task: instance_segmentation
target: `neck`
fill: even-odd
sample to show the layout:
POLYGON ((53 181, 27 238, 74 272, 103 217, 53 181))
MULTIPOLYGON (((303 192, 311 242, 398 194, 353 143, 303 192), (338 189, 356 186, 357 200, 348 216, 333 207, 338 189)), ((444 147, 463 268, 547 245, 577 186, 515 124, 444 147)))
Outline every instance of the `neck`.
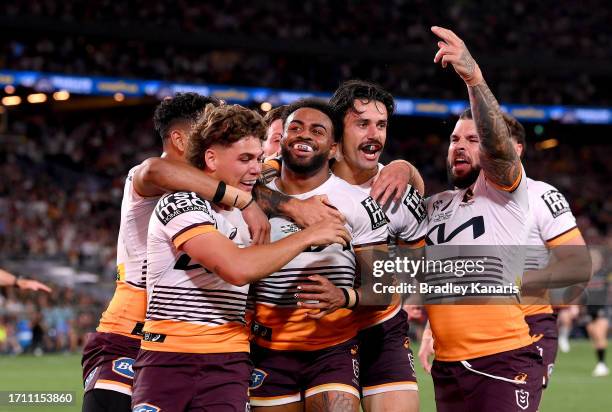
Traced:
POLYGON ((277 181, 277 184, 283 193, 290 195, 293 195, 305 193, 315 189, 325 182, 329 177, 329 168, 326 163, 324 167, 310 175, 305 175, 297 173, 291 170, 283 162, 280 175, 277 181))
POLYGON ((349 183, 355 185, 361 185, 367 182, 374 177, 375 177, 378 172, 378 166, 371 169, 359 169, 356 167, 352 167, 344 158, 343 160, 335 162, 333 166, 333 171, 336 175, 344 180, 349 183))

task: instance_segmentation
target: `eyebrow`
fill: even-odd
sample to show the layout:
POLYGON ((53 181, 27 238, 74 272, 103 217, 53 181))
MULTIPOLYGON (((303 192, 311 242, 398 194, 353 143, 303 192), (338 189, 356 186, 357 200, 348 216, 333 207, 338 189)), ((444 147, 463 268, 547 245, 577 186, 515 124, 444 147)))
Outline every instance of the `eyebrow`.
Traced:
POLYGON ((326 132, 327 130, 327 129, 324 125, 316 123, 315 123, 311 126, 316 127, 320 127, 324 129, 326 132))

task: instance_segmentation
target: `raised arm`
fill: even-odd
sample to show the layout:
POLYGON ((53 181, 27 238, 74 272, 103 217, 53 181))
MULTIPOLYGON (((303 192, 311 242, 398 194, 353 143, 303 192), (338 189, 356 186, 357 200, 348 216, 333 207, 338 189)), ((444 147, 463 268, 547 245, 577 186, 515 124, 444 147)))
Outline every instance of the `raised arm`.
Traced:
POLYGON ((453 32, 445 28, 434 26, 430 30, 442 40, 437 43, 439 49, 434 58, 435 63, 441 62, 442 67, 446 67, 449 62, 467 85, 472 113, 480 140, 480 162, 485 175, 494 183, 505 188, 510 188, 519 180, 521 172, 521 165, 519 157, 513 147, 510 135, 510 131, 503 118, 500 106, 485 81, 479 66, 469 52, 464 42, 453 32))

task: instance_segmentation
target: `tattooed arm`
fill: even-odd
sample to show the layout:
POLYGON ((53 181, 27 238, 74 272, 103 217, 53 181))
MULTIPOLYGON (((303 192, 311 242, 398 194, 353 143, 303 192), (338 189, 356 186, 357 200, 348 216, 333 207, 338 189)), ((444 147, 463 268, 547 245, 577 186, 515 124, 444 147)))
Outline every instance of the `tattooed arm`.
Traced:
POLYGON ((287 216, 293 220, 298 226, 305 228, 323 220, 328 220, 330 221, 339 220, 344 223, 344 217, 329 201, 326 195, 316 195, 304 200, 299 200, 278 192, 258 183, 254 188, 253 193, 257 203, 262 210, 269 216, 275 216, 282 215, 287 216))
POLYGON ((439 49, 434 59, 435 63, 440 62, 444 68, 450 63, 458 74, 465 82, 468 88, 471 109, 480 140, 481 165, 487 178, 497 185, 507 188, 512 187, 520 177, 521 169, 520 160, 514 149, 511 139, 510 130, 505 121, 500 107, 496 99, 484 80, 481 70, 469 52, 463 41, 452 31, 435 26, 430 30, 442 40, 437 43, 439 49))

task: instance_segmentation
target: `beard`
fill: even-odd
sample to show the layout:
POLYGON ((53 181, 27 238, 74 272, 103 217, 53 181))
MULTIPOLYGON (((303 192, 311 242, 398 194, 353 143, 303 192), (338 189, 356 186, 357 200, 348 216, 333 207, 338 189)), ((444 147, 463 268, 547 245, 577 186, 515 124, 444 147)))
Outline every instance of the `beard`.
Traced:
POLYGON ((456 176, 452 173, 452 167, 447 161, 447 176, 450 183, 455 187, 460 189, 464 189, 469 187, 474 184, 478 177, 480 173, 481 169, 480 167, 472 167, 469 172, 465 175, 460 177, 456 176))
POLYGON ((300 175, 310 176, 321 170, 328 160, 329 152, 323 152, 313 156, 308 160, 295 159, 287 147, 281 145, 281 154, 283 162, 285 163, 289 170, 300 175))

